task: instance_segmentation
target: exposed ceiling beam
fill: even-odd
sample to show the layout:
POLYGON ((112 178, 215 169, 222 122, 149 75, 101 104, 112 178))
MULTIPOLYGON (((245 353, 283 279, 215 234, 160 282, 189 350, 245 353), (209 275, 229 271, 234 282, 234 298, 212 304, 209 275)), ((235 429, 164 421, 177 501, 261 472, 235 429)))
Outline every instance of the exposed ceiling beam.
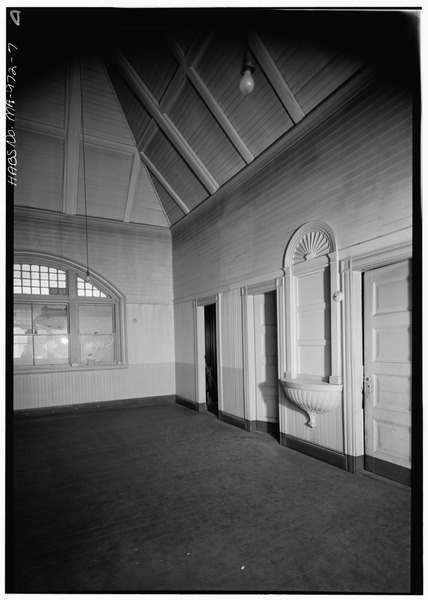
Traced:
POLYGON ((143 151, 141 151, 140 155, 143 161, 148 168, 158 180, 168 193, 173 199, 179 207, 185 214, 189 214, 190 210, 173 189, 154 165, 143 151))
POLYGON ((194 44, 185 57, 175 41, 171 38, 168 38, 168 44, 173 55, 188 78, 204 101, 218 123, 222 128, 225 134, 247 164, 253 161, 254 157, 239 135, 198 74, 193 63, 196 62, 199 56, 194 51, 196 44, 194 44), (192 62, 187 58, 190 54, 192 62))
POLYGON ((74 215, 77 211, 78 182, 79 172, 80 143, 82 112, 81 67, 76 61, 70 67, 68 71, 69 100, 68 107, 67 132, 65 138, 64 176, 63 199, 63 213, 74 215))
POLYGON ((263 43, 255 32, 250 32, 248 40, 250 48, 280 100, 294 122, 296 123, 302 120, 305 114, 288 86, 274 61, 263 43))
POLYGON ((149 124, 137 145, 137 149, 140 151, 145 151, 148 146, 157 132, 159 128, 155 120, 151 119, 149 124))
POLYGON ((220 186, 190 146, 182 135, 172 123, 165 113, 160 112, 158 103, 132 66, 122 53, 118 51, 115 56, 115 61, 119 68, 122 75, 134 91, 138 98, 149 113, 153 117, 170 141, 174 146, 202 184, 210 193, 214 193, 220 186))
POLYGON ((138 184, 138 178, 140 173, 141 165, 141 160, 139 155, 136 150, 134 157, 133 164, 131 172, 130 184, 129 185, 124 216, 124 222, 129 222, 137 190, 138 184))

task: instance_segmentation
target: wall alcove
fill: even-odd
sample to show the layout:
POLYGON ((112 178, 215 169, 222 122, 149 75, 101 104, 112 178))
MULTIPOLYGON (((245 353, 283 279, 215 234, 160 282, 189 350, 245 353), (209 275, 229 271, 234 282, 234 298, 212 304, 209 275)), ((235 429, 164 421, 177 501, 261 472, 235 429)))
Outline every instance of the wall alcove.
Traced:
POLYGON ((309 420, 306 424, 312 428, 316 426, 316 415, 331 411, 338 407, 342 399, 341 357, 340 350, 340 303, 343 297, 340 285, 336 244, 333 231, 328 225, 322 222, 309 222, 300 227, 291 238, 286 250, 283 267, 285 282, 285 371, 280 380, 286 397, 292 402, 307 413, 309 420))

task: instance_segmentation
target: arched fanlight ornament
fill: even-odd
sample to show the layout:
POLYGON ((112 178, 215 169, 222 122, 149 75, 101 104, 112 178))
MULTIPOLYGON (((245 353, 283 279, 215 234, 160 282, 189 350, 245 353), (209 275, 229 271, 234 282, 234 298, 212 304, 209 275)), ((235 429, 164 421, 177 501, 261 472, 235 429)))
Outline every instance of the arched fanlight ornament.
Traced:
POLYGON ((328 253, 330 250, 330 242, 324 232, 320 231, 310 231, 300 239, 295 249, 293 257, 293 263, 299 262, 303 260, 309 260, 328 253))

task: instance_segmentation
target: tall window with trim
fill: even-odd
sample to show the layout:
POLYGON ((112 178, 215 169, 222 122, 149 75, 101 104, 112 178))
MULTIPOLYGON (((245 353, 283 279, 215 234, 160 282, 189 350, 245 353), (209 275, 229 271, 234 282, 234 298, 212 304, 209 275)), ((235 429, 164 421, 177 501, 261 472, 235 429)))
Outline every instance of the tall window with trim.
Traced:
POLYGON ((45 367, 50 368, 96 366, 111 366, 121 364, 120 321, 120 302, 118 297, 102 283, 92 276, 90 282, 85 280, 78 271, 72 268, 61 269, 51 264, 15 261, 14 269, 14 367, 28 369, 45 367))

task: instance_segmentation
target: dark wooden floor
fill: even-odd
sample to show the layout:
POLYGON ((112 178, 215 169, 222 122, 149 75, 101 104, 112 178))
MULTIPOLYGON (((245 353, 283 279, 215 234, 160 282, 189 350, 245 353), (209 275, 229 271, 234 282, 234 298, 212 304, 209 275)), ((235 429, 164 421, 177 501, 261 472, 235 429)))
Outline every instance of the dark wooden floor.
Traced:
POLYGON ((410 589, 410 489, 369 476, 351 474, 284 447, 266 433, 250 433, 217 420, 213 415, 171 405, 16 419, 14 431, 14 543, 8 549, 13 559, 13 573, 7 579, 7 592, 88 592, 185 591, 409 593, 410 589))

